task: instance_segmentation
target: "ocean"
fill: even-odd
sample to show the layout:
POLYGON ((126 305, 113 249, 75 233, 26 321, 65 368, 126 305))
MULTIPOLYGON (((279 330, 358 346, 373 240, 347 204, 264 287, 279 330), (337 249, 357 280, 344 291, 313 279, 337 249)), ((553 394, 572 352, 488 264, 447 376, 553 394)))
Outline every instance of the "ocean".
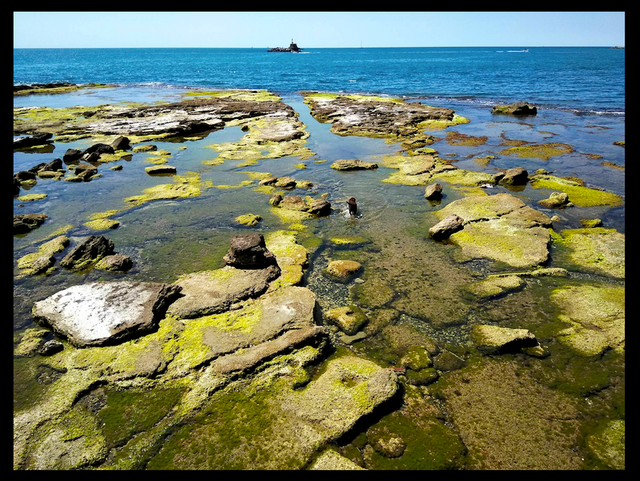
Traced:
POLYGON ((267 89, 283 95, 302 90, 336 91, 453 99, 482 104, 523 100, 535 103, 540 107, 622 115, 625 110, 625 50, 602 47, 532 47, 525 50, 521 47, 418 47, 408 48, 308 48, 297 54, 267 52, 266 48, 208 49, 196 48, 162 49, 14 49, 14 84, 24 84, 68 81, 74 83, 113 83, 125 86, 150 86, 170 88, 240 89, 267 89))

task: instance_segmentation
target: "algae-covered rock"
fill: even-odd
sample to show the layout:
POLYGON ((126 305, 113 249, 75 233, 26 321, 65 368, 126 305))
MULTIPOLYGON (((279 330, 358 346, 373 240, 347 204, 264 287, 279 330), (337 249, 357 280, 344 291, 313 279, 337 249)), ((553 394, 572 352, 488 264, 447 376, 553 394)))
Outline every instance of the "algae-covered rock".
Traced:
POLYGON ((625 440, 625 420, 612 420, 587 437, 587 445, 591 452, 602 462, 612 469, 621 470, 625 470, 625 451, 626 447, 625 440))
POLYGON ((39 227, 44 223, 48 216, 44 214, 14 214, 13 219, 13 234, 24 234, 29 232, 39 227))
POLYGON ((324 471, 331 470, 338 470, 342 471, 349 470, 365 470, 363 468, 347 458, 341 455, 332 449, 326 449, 309 468, 311 470, 320 470, 324 471))
POLYGON ((474 325, 472 331, 472 338, 474 339, 477 349, 486 354, 491 354, 507 352, 516 352, 524 348, 537 346, 538 342, 535 335, 526 329, 513 329, 490 325, 474 325))
POLYGON ((560 308, 559 319, 565 322, 569 325, 557 333, 559 341, 569 346, 581 354, 589 356, 599 355, 604 351, 610 349, 618 351, 624 351, 625 341, 625 288, 621 286, 602 286, 585 284, 580 286, 570 286, 554 290, 549 299, 560 308))
POLYGON ((355 170, 370 170, 378 168, 378 164, 373 162, 366 162, 359 159, 341 159, 332 163, 330 167, 336 170, 342 171, 355 170))
POLYGON ((294 231, 280 230, 267 234, 265 241, 267 248, 275 255, 278 265, 281 270, 281 277, 274 282, 278 286, 297 285, 301 283, 303 275, 303 269, 307 267, 309 252, 305 247, 297 243, 298 234, 294 231))
POLYGON ((527 102, 520 101, 510 104, 503 104, 495 105, 491 110, 491 114, 497 114, 524 115, 537 115, 537 107, 527 102))
POLYGON ((51 267, 55 261, 53 254, 64 250, 69 245, 69 241, 68 237, 61 235, 42 244, 36 252, 21 257, 17 262, 17 266, 20 270, 20 275, 34 275, 45 271, 51 267))
POLYGON ((566 154, 574 152, 574 149, 570 145, 561 143, 544 143, 540 144, 534 144, 510 147, 502 150, 498 152, 499 154, 527 158, 539 158, 543 160, 548 160, 552 157, 566 154))
POLYGON ((518 275, 511 275, 509 276, 489 276, 485 279, 481 281, 475 282, 467 286, 467 290, 476 296, 482 299, 494 298, 509 293, 518 291, 524 288, 526 284, 518 275))
POLYGON ((180 287, 157 283, 120 281, 122 282, 97 282, 70 287, 34 304, 32 313, 36 320, 51 326, 56 332, 65 337, 76 346, 94 346, 121 341, 141 331, 147 331, 154 328, 168 305, 179 291, 180 287))
POLYGON ((242 300, 258 296, 265 292, 272 280, 278 277, 280 270, 273 265, 262 269, 239 269, 229 266, 217 270, 199 272, 186 275, 175 283, 181 290, 181 297, 170 305, 168 312, 181 318, 193 318, 222 312, 230 309, 232 305, 242 300))
POLYGON ((354 305, 330 309, 324 313, 326 321, 338 326, 341 331, 348 335, 353 335, 360 331, 368 321, 366 314, 358 307, 354 305))
POLYGON ((616 194, 597 189, 587 187, 583 184, 571 179, 567 179, 555 176, 542 174, 531 176, 530 180, 531 186, 536 189, 549 189, 566 193, 572 203, 579 207, 606 206, 614 207, 623 204, 623 200, 621 196, 616 194))
POLYGON ((361 264, 355 261, 347 260, 337 260, 335 261, 331 261, 328 265, 326 271, 330 275, 342 278, 345 278, 353 275, 357 272, 362 268, 361 264))
POLYGON ((621 278, 625 278, 625 234, 619 232, 614 229, 596 228, 568 229, 553 237, 554 244, 557 248, 554 254, 554 258, 557 264, 573 269, 621 278))
POLYGON ((251 214, 245 214, 235 218, 236 222, 237 222, 244 225, 252 227, 257 226, 258 224, 262 219, 263 218, 259 215, 251 214))
POLYGON ((515 267, 530 267, 546 263, 549 255, 548 247, 551 239, 550 232, 546 227, 551 225, 551 219, 546 215, 527 206, 522 201, 507 193, 488 196, 471 196, 454 201, 435 213, 438 218, 443 219, 452 214, 458 215, 464 219, 463 230, 453 233, 449 239, 460 246, 462 254, 466 257, 486 257, 509 264, 515 267))

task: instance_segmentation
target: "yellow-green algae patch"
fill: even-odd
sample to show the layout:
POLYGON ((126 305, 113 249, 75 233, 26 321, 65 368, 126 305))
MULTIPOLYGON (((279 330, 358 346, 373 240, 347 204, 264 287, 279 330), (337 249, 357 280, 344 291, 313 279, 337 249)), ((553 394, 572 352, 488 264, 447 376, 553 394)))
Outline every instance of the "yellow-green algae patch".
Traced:
POLYGON ((625 278, 625 234, 620 233, 614 229, 595 227, 597 228, 567 229, 553 236, 553 241, 556 248, 553 255, 556 264, 572 269, 581 270, 621 278, 625 278))
POLYGON ((43 193, 37 194, 33 193, 35 194, 26 194, 22 196, 18 197, 18 200, 22 202, 28 202, 40 200, 47 198, 47 194, 43 193))
POLYGON ((272 283, 274 288, 290 285, 297 285, 301 283, 303 275, 303 269, 307 267, 309 252, 305 247, 297 243, 299 233, 295 231, 285 230, 280 230, 267 234, 265 237, 266 248, 275 255, 279 266, 281 270, 281 276, 272 283))
POLYGON ((530 183, 533 188, 538 189, 548 189, 568 193, 569 201, 579 207, 604 206, 618 206, 624 203, 622 197, 619 195, 601 190, 586 187, 576 181, 555 176, 541 174, 530 177, 530 183))
POLYGON ((20 275, 30 275, 34 274, 35 262, 42 257, 50 257, 55 253, 63 251, 69 244, 69 238, 63 235, 61 235, 42 244, 36 252, 28 254, 18 259, 17 266, 20 270, 20 275))
POLYGON ((281 98, 275 94, 266 90, 262 89, 260 90, 234 90, 212 91, 191 91, 184 94, 185 97, 200 97, 231 98, 239 100, 259 102, 260 101, 272 101, 276 102, 281 100, 281 98))
POLYGON ((625 286, 603 286, 586 284, 584 285, 563 287, 553 291, 551 295, 551 301, 560 308, 561 312, 558 317, 569 325, 557 333, 557 339, 583 355, 592 356, 597 355, 608 349, 624 352, 625 340, 625 286))
POLYGON ((184 176, 178 175, 174 175, 171 179, 175 182, 171 184, 160 184, 143 190, 142 194, 125 198, 124 202, 137 206, 153 200, 169 200, 181 198, 195 197, 201 195, 203 189, 207 189, 213 186, 211 181, 200 182, 200 175, 194 172, 186 172, 184 176))
POLYGON ((252 227, 257 226, 258 224, 262 219, 263 218, 259 215, 248 213, 250 214, 247 214, 241 215, 235 218, 235 221, 241 224, 252 227))
POLYGON ((531 144, 511 147, 498 152, 499 154, 527 158, 539 158, 543 160, 548 160, 552 157, 566 154, 574 152, 574 149, 570 145, 561 143, 544 143, 542 144, 531 144))

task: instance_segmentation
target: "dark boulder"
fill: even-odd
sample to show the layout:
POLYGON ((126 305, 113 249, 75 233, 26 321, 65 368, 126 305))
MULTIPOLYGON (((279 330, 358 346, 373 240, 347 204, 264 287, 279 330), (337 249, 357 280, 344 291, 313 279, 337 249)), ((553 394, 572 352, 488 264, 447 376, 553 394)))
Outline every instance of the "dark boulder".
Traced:
POLYGON ((267 249, 263 235, 258 233, 239 235, 232 238, 230 249, 223 259, 227 265, 239 268, 247 268, 251 269, 260 268, 264 268, 268 266, 277 264, 275 255, 267 249))
POLYGON ((14 138, 13 149, 19 149, 26 148, 35 146, 48 144, 51 143, 51 139, 54 135, 50 133, 36 133, 32 135, 16 138, 14 138))
POLYGON ((22 214, 18 215, 13 215, 13 231, 14 235, 19 234, 27 233, 37 228, 44 223, 48 216, 44 214, 22 214))
POLYGON ((65 164, 75 163, 79 161, 82 156, 83 152, 81 150, 77 149, 68 149, 63 156, 63 159, 62 159, 65 164))
POLYGON ((82 269, 93 263, 98 261, 114 252, 114 242, 102 236, 96 236, 92 235, 85 239, 69 251, 69 252, 59 263, 64 267, 74 269, 82 269))
POLYGON ((496 114, 526 115, 537 115, 537 108, 533 105, 526 102, 517 102, 512 104, 506 105, 497 105, 492 108, 491 113, 496 114))
POLYGON ((122 136, 118 136, 111 144, 111 147, 116 150, 129 150, 131 149, 130 140, 126 137, 122 136))

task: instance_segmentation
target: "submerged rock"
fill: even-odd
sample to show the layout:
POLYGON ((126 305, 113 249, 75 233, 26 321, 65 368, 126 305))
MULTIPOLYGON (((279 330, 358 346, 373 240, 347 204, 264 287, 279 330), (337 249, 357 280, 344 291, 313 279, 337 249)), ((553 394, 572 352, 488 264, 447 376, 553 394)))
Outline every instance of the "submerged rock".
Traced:
POLYGON ((356 273, 362 268, 361 264, 355 261, 347 260, 338 260, 332 261, 328 264, 326 271, 330 275, 343 278, 352 276, 356 273))
POLYGON ((476 344, 477 349, 486 354, 494 354, 508 352, 517 352, 524 348, 537 346, 538 342, 535 335, 526 329, 513 329, 490 325, 474 325, 472 331, 472 337, 476 344))
POLYGON ((156 283, 124 281, 120 282, 97 282, 70 287, 34 304, 32 313, 35 320, 51 326, 55 332, 65 337, 74 345, 79 347, 100 345, 122 341, 141 331, 147 331, 154 328, 168 305, 180 290, 178 286, 156 283))
POLYGON ((44 223, 48 216, 44 214, 21 214, 15 215, 14 213, 13 220, 13 234, 24 234, 29 232, 39 227, 44 223))
POLYGON ((330 322, 338 326, 341 331, 350 336, 355 334, 363 328, 368 321, 366 314, 359 307, 352 305, 331 309, 325 312, 325 319, 330 322))

